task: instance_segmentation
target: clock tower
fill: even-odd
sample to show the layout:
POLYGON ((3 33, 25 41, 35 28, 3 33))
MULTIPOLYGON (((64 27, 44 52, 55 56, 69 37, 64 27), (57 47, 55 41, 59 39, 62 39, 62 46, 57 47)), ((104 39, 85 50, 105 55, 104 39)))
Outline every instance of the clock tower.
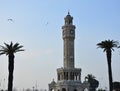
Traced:
POLYGON ((86 87, 87 89, 88 87, 89 86, 87 82, 82 83, 81 80, 81 68, 75 68, 75 64, 74 49, 75 32, 75 25, 73 25, 73 18, 70 14, 69 11, 67 15, 64 19, 64 21, 65 21, 63 26, 62 27, 62 31, 63 45, 64 49, 63 47, 64 54, 63 52, 63 67, 57 69, 57 82, 56 82, 53 80, 49 85, 49 91, 84 91, 86 87))
POLYGON ((68 15, 64 18, 65 22, 65 23, 62 27, 63 43, 64 41, 63 45, 64 43, 64 68, 74 68, 74 46, 75 32, 75 25, 73 25, 73 18, 69 13, 68 11, 68 15))

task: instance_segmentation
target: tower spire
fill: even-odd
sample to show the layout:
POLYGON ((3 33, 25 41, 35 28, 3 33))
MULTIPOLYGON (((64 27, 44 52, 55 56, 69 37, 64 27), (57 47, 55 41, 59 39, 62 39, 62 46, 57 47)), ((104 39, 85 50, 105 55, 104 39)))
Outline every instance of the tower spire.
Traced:
POLYGON ((68 15, 70 15, 70 12, 68 10, 68 15))
POLYGON ((68 8, 68 15, 70 15, 70 10, 68 8))

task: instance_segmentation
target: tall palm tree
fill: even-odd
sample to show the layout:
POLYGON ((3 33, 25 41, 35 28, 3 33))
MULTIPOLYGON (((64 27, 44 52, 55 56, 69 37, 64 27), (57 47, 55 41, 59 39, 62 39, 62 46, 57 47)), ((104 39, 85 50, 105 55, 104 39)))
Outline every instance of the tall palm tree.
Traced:
POLYGON ((111 63, 112 51, 114 51, 114 48, 118 48, 118 42, 113 40, 106 40, 104 41, 103 41, 97 44, 98 48, 102 48, 104 53, 105 51, 106 53, 107 58, 108 68, 109 82, 109 90, 112 91, 113 87, 112 82, 112 70, 111 63))
POLYGON ((8 91, 12 91, 13 83, 13 78, 14 64, 14 56, 15 58, 14 53, 21 51, 25 51, 22 49, 20 49, 24 46, 20 45, 18 44, 20 43, 15 43, 14 46, 12 42, 9 44, 5 43, 4 42, 5 46, 1 46, 0 44, 1 49, 0 50, 0 55, 6 54, 8 57, 8 69, 9 73, 8 80, 8 91))

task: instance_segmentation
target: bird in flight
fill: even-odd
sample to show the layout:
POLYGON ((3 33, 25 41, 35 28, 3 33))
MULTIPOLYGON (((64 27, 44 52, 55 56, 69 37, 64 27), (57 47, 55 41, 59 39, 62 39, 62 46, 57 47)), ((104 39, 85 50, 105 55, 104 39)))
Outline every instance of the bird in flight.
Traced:
POLYGON ((7 19, 7 21, 14 22, 12 18, 8 18, 10 19, 7 19))
POLYGON ((50 23, 48 22, 45 24, 48 25, 50 23))

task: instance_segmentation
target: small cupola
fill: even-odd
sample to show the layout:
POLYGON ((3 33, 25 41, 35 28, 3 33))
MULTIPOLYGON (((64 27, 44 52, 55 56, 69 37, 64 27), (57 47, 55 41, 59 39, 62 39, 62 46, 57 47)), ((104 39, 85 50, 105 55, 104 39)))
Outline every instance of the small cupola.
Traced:
POLYGON ((51 85, 55 85, 56 83, 53 78, 53 82, 52 80, 51 85))
POLYGON ((73 17, 71 16, 69 12, 68 11, 68 15, 64 18, 65 22, 65 26, 66 25, 72 24, 73 17))

